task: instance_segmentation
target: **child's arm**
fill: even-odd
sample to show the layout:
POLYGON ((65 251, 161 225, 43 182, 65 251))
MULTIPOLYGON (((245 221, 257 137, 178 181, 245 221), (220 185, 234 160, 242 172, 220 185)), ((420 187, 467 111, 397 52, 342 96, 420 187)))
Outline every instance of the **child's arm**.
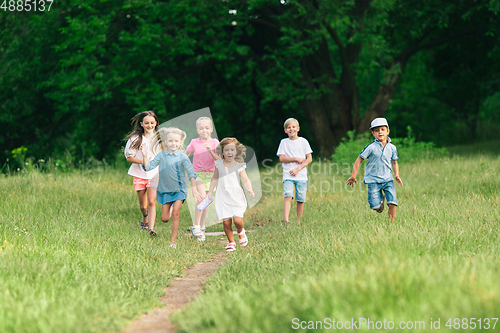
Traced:
POLYGON ((202 196, 200 194, 197 190, 196 186, 195 177, 191 177, 190 179, 192 190, 193 196, 197 202, 198 202, 202 200, 202 196))
POLYGON ((143 159, 141 162, 142 165, 143 163, 143 169, 146 171, 150 171, 157 167, 159 165, 160 161, 160 154, 156 155, 150 162, 148 162, 147 153, 147 148, 143 146, 141 146, 141 151, 143 154, 143 159))
POLYGON ((297 157, 288 157, 283 154, 280 154, 279 157, 280 162, 283 163, 293 163, 293 162, 297 163, 301 163, 305 161, 303 158, 297 157))
POLYGON ((222 158, 219 155, 215 154, 209 144, 205 144, 205 147, 212 156, 214 159, 215 160, 219 160, 222 158))
POLYGON ((142 164, 143 162, 144 161, 140 159, 135 157, 127 157, 127 162, 131 163, 142 164))
POLYGON ((253 190, 252 189, 252 185, 250 180, 247 175, 244 168, 240 173, 240 176, 244 185, 250 196, 255 197, 255 194, 253 190))
POLYGON ((186 173, 191 183, 193 197, 194 197, 196 201, 200 201, 203 199, 202 198, 201 194, 197 191, 196 184, 196 175, 194 171, 193 167, 190 161, 186 155, 182 158, 182 163, 186 173))
POLYGON ((393 160, 392 163, 393 171, 394 169, 395 178, 400 187, 403 187, 403 183, 400 177, 399 176, 399 168, 397 160, 393 160))
MULTIPOLYGON (((140 149, 143 156, 143 160, 138 163, 142 163, 144 166, 144 168, 146 168, 149 162, 147 158, 148 153, 146 145, 142 144, 144 145, 141 145, 140 149)), ((135 159, 138 160, 140 159, 135 159)))
POLYGON ((354 184, 358 184, 357 180, 356 179, 357 174, 360 164, 363 160, 359 155, 353 166, 353 168, 351 176, 346 182, 347 185, 351 185, 353 188, 354 184))
POLYGON ((210 184, 209 190, 207 195, 211 198, 212 198, 212 196, 214 189, 218 182, 218 177, 219 177, 218 173, 218 169, 216 167, 214 173, 214 174, 212 177, 210 184))
POLYGON ((290 171, 290 173, 292 176, 296 176, 299 172, 309 164, 312 162, 312 154, 310 153, 306 155, 306 159, 299 163, 302 163, 296 168, 290 171))

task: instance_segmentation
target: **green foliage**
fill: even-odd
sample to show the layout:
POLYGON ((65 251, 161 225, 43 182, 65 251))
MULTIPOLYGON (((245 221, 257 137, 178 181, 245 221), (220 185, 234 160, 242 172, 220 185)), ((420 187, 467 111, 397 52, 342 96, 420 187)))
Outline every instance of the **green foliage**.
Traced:
MULTIPOLYGON (((409 125, 407 131, 408 134, 406 138, 391 138, 391 143, 395 145, 398 150, 399 157, 402 163, 418 160, 441 158, 449 155, 448 151, 444 148, 437 148, 433 142, 417 142, 409 125)), ((359 155, 365 146, 369 144, 373 141, 373 137, 371 133, 364 133, 356 135, 354 131, 349 131, 347 138, 343 139, 342 143, 336 148, 334 153, 331 157, 332 161, 339 164, 346 163, 353 163, 359 155)))

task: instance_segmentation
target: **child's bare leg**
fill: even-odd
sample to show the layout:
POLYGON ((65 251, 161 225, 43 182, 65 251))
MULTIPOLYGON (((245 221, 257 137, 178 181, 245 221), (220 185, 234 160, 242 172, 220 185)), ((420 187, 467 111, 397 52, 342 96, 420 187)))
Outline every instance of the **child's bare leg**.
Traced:
POLYGON ((230 218, 228 219, 224 219, 223 222, 224 231, 230 243, 234 242, 234 239, 232 227, 232 219, 230 218))
POLYGON ((304 206, 305 202, 297 202, 297 221, 299 225, 301 222, 301 218, 303 214, 304 208, 304 206))
MULTIPOLYGON (((202 197, 201 200, 195 202, 196 207, 205 197, 205 193, 204 183, 202 182, 196 182, 196 188, 198 192, 202 197)), ((199 211, 200 210, 195 209, 195 218, 194 225, 200 225, 200 221, 202 217, 202 213, 204 213, 199 211)))
POLYGON ((180 211, 182 204, 182 200, 178 200, 173 203, 172 218, 172 229, 171 244, 175 244, 176 242, 177 235, 179 226, 179 219, 180 211))
POLYGON ((292 197, 284 197, 283 208, 283 216, 285 221, 288 222, 289 220, 289 213, 290 213, 292 197))
POLYGON ((162 205, 161 217, 163 222, 165 223, 169 222, 171 216, 172 208, 171 210, 172 203, 169 203, 162 205))
MULTIPOLYGON (((209 208, 207 207, 206 209, 202 211, 202 214, 200 220, 200 227, 203 229, 205 226, 205 224, 208 213, 209 208)), ((205 192, 205 197, 208 196, 208 191, 205 192)), ((201 193, 203 192, 198 192, 201 193)))
MULTIPOLYGON (((233 221, 236 227, 238 234, 239 232, 240 234, 244 227, 244 222, 242 218, 234 216, 233 219, 233 221)), ((246 236, 241 235, 243 236, 239 236, 240 239, 246 236)))
POLYGON ((148 205, 147 201, 146 190, 140 190, 138 191, 137 192, 139 201, 140 209, 142 213, 143 217, 142 221, 144 223, 148 222, 148 218, 146 217, 144 217, 147 213, 147 209, 148 205))
POLYGON ((393 204, 388 204, 389 208, 388 210, 389 220, 392 221, 394 220, 396 214, 397 206, 393 204))
POLYGON ((148 218, 149 227, 150 229, 154 229, 156 213, 156 209, 155 205, 156 201, 156 188, 152 188, 150 187, 146 189, 147 193, 147 200, 149 213, 148 218))

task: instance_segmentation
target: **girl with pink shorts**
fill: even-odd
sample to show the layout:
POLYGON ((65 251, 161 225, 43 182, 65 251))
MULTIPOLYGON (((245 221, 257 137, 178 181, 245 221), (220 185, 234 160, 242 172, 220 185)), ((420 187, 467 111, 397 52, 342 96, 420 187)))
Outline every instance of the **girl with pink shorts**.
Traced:
POLYGON ((124 153, 128 162, 133 163, 129 169, 128 174, 134 177, 133 182, 134 188, 138 195, 140 209, 143 217, 140 223, 142 230, 153 230, 154 228, 156 213, 155 205, 156 199, 156 191, 158 184, 159 176, 158 168, 147 172, 142 169, 143 155, 141 151, 141 145, 147 146, 147 159, 151 160, 155 157, 154 148, 151 143, 150 139, 152 139, 158 128, 158 119, 156 115, 153 111, 145 111, 138 114, 132 118, 132 123, 135 129, 125 138, 127 141, 124 153))

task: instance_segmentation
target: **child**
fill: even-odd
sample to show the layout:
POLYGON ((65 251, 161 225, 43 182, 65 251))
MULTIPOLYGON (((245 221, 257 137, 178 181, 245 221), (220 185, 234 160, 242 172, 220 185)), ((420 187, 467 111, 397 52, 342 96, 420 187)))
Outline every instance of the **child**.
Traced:
MULTIPOLYGON (((214 160, 222 159, 214 153, 219 141, 210 137, 213 130, 213 124, 211 119, 207 117, 200 117, 196 122, 196 129, 199 135, 198 139, 192 139, 190 143, 187 147, 187 156, 190 156, 191 152, 194 152, 193 159, 193 167, 197 176, 196 183, 197 190, 203 200, 208 193, 210 182, 215 170, 214 160)), ((201 211, 195 209, 195 220, 191 229, 192 235, 201 241, 205 241, 205 221, 208 213, 208 209, 201 211)), ((198 200, 196 204, 197 206, 200 202, 198 200)))
POLYGON ((312 150, 308 142, 305 138, 299 137, 298 133, 300 129, 299 122, 293 118, 288 118, 284 124, 284 132, 288 134, 288 138, 281 140, 277 153, 283 169, 283 184, 284 192, 283 215, 285 224, 289 223, 289 215, 291 207, 291 202, 294 196, 294 187, 295 191, 297 204, 297 221, 300 226, 304 208, 304 204, 306 200, 307 186, 307 165, 312 162, 312 150))
MULTIPOLYGON (((185 132, 177 128, 161 128, 157 133, 156 140, 162 151, 157 154, 154 159, 150 162, 144 157, 143 162, 144 168, 147 172, 159 166, 159 182, 157 192, 157 200, 162 206, 162 222, 167 223, 171 216, 170 208, 173 206, 172 213, 172 223, 171 248, 176 248, 176 240, 179 224, 179 215, 182 204, 187 197, 187 182, 185 174, 187 173, 192 186, 193 195, 196 200, 200 200, 200 196, 196 189, 195 182, 196 177, 191 163, 186 155, 181 153, 186 135, 185 132)), ((155 237, 156 233, 153 229, 149 229, 149 233, 155 237)), ((144 151, 147 149, 143 146, 140 148, 144 151)))
POLYGON ((384 209, 384 197, 387 198, 389 220, 393 221, 395 217, 398 203, 396 196, 396 191, 392 177, 392 169, 394 169, 395 178, 401 188, 403 183, 399 175, 398 158, 398 153, 396 147, 390 143, 391 139, 387 136, 390 132, 387 120, 384 118, 376 118, 371 123, 370 129, 374 137, 374 141, 365 147, 354 163, 353 170, 351 176, 345 183, 351 185, 358 184, 356 178, 360 163, 367 158, 367 164, 363 181, 364 184, 368 184, 368 200, 370 208, 381 214, 384 209), (392 168, 391 170, 391 161, 392 159, 392 168))
POLYGON ((134 177, 133 184, 138 196, 140 207, 143 217, 140 225, 143 230, 147 230, 149 227, 154 228, 156 212, 155 206, 156 196, 156 190, 158 183, 158 169, 153 169, 148 172, 144 171, 141 166, 143 162, 143 155, 139 147, 144 144, 147 148, 144 156, 149 160, 154 158, 153 148, 150 141, 154 136, 157 130, 158 124, 158 119, 153 111, 145 111, 138 114, 132 118, 134 129, 126 138, 128 140, 124 152, 128 162, 133 163, 129 169, 128 174, 134 177))
POLYGON ((247 206, 247 202, 243 191, 240 184, 240 178, 248 192, 253 198, 255 196, 251 183, 245 171, 246 165, 244 162, 246 148, 235 138, 224 138, 217 147, 217 152, 223 159, 215 161, 215 170, 210 185, 208 196, 212 197, 212 193, 218 182, 215 200, 215 206, 218 217, 223 223, 224 230, 229 242, 225 249, 229 252, 236 250, 232 227, 232 221, 236 225, 240 246, 245 246, 249 243, 244 228, 243 215, 247 206))

